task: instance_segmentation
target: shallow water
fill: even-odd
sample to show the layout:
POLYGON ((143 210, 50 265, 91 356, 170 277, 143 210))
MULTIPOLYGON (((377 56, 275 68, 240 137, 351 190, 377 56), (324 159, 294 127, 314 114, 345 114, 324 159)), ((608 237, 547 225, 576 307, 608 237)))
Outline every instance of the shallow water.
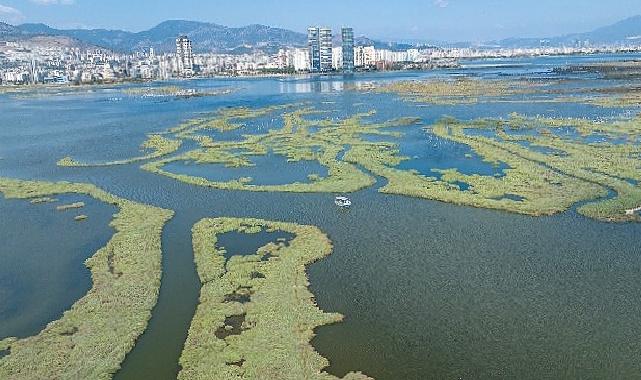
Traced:
MULTIPOLYGON (((641 283, 637 280, 641 271, 640 225, 605 224, 582 218, 572 211, 555 217, 537 218, 376 193, 375 187, 349 195, 355 205, 349 210, 337 210, 333 194, 258 193, 216 190, 188 185, 140 170, 136 164, 105 168, 58 168, 54 162, 65 156, 91 161, 137 156, 147 133, 160 132, 183 121, 230 106, 260 107, 275 104, 308 102, 326 111, 329 118, 377 109, 367 120, 376 123, 403 116, 420 117, 423 125, 393 129, 407 133, 397 140, 409 157, 423 155, 431 166, 497 174, 497 167, 474 158, 465 158, 466 149, 455 145, 434 149, 422 127, 447 115, 465 119, 481 117, 507 117, 513 111, 532 116, 613 117, 630 111, 571 104, 511 103, 420 107, 400 101, 392 95, 362 94, 345 89, 355 83, 470 73, 480 76, 493 76, 500 70, 477 68, 427 73, 365 74, 345 81, 341 78, 186 81, 176 84, 202 88, 235 87, 238 91, 228 96, 161 100, 123 96, 122 102, 107 102, 121 90, 21 99, 0 94, 0 176, 57 181, 89 182, 122 197, 175 210, 176 214, 163 231, 163 276, 159 299, 148 328, 124 363, 116 379, 174 379, 179 369, 178 360, 198 299, 200 286, 193 262, 191 227, 204 217, 248 217, 316 225, 329 235, 334 245, 333 255, 309 267, 310 284, 321 309, 346 315, 345 322, 318 329, 314 346, 331 361, 330 372, 339 375, 356 369, 380 379, 467 378, 636 378, 639 372, 641 283)), ((541 77, 549 74, 553 65, 539 59, 520 61, 521 67, 508 69, 511 74, 541 77)), ((67 301, 46 307, 47 311, 62 310, 86 291, 88 283, 77 283, 67 301)), ((64 266, 64 270, 86 275, 83 256, 64 266)), ((245 250, 232 239, 224 244, 229 252, 245 250)), ((67 241, 79 241, 65 228, 56 235, 67 241)), ((29 252, 29 244, 14 247, 16 258, 29 252)), ((27 323, 25 331, 37 332, 42 322, 27 323)), ((67 275, 54 277, 55 286, 64 286, 67 275)), ((16 273, 1 264, 0 277, 16 273)), ((38 216, 48 231, 55 224, 38 216)), ((572 59, 551 59, 555 65, 572 59)), ((26 305, 37 300, 30 298, 21 300, 26 305)), ((29 234, 48 235, 29 229, 29 234)))
POLYGON ((501 177, 505 176, 504 170, 509 168, 508 164, 486 162, 467 145, 454 142, 420 130, 415 130, 408 133, 400 146, 400 155, 409 158, 396 167, 402 170, 414 170, 423 175, 440 179, 442 174, 432 169, 455 169, 459 172, 466 175, 479 175, 501 177))
POLYGON ((162 169, 170 173, 205 178, 211 181, 224 182, 238 180, 242 178, 252 178, 250 185, 282 185, 296 182, 301 183, 310 183, 309 175, 316 175, 326 177, 329 170, 317 161, 304 160, 295 162, 288 162, 286 157, 273 154, 269 154, 265 156, 252 156, 248 157, 254 166, 237 168, 233 167, 227 167, 222 164, 200 164, 183 161, 176 161, 166 164, 162 169))

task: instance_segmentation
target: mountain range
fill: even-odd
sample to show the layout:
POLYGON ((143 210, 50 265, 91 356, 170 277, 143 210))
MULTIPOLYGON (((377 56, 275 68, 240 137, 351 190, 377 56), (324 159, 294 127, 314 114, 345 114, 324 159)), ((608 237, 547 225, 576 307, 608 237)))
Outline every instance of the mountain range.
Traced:
POLYGON ((159 52, 167 52, 175 50, 175 40, 178 35, 186 35, 192 40, 195 52, 213 52, 231 51, 238 49, 250 49, 273 50, 283 46, 302 46, 306 44, 306 35, 289 30, 254 24, 243 27, 233 28, 216 24, 190 21, 173 20, 162 23, 149 30, 135 33, 119 30, 95 29, 73 29, 67 30, 55 29, 43 24, 25 24, 14 26, 7 24, 0 23, 0 37, 23 38, 29 38, 35 36, 61 36, 75 39, 85 43, 119 52, 132 52, 153 48, 159 52))
POLYGON ((641 43, 641 15, 625 19, 614 24, 599 28, 590 32, 569 34, 561 36, 532 38, 513 38, 507 39, 487 44, 493 44, 503 47, 533 47, 540 46, 541 40, 547 40, 551 46, 559 46, 564 45, 569 46, 573 45, 575 41, 588 41, 592 44, 598 45, 609 44, 622 44, 641 43))
MULTIPOLYGON (((175 38, 179 35, 186 35, 192 40, 195 52, 223 52, 238 53, 258 50, 273 52, 283 46, 306 46, 306 34, 294 31, 255 24, 242 27, 229 27, 212 23, 177 20, 170 20, 162 23, 149 30, 138 32, 131 32, 119 30, 95 29, 56 29, 43 24, 23 24, 15 26, 0 22, 0 39, 32 39, 36 37, 62 37, 79 41, 79 45, 100 47, 120 52, 132 52, 153 48, 159 52, 172 52, 175 47, 175 38)), ((482 45, 502 47, 530 47, 539 46, 541 40, 545 39, 553 46, 573 44, 577 40, 588 40, 594 44, 641 43, 641 16, 634 16, 614 24, 585 33, 577 33, 554 37, 514 38, 488 42, 482 45)), ((359 37, 356 42, 360 44, 371 44, 377 47, 398 48, 407 48, 407 46, 373 40, 365 37, 359 37)), ((459 43, 455 46, 469 46, 469 43, 459 43)))

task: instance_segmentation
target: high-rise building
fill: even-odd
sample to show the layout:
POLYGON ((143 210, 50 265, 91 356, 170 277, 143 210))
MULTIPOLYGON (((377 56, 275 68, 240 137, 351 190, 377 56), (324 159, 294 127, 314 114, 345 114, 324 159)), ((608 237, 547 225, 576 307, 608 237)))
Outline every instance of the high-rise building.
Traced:
POLYGON ((346 27, 342 27, 342 66, 343 72, 348 73, 353 73, 355 65, 354 56, 354 33, 352 28, 346 27))
POLYGON ((176 39, 176 72, 179 77, 188 77, 193 75, 194 69, 194 58, 192 48, 192 44, 190 40, 185 36, 181 36, 176 39))
POLYGON ((333 41, 332 30, 328 28, 320 28, 319 32, 320 48, 320 72, 328 72, 332 70, 332 55, 333 41))
POLYGON ((310 71, 315 72, 321 72, 321 62, 320 39, 320 29, 317 27, 309 27, 308 30, 308 39, 309 61, 309 65, 310 71))
POLYGON ((313 72, 328 72, 332 70, 332 47, 333 49, 332 33, 331 29, 327 28, 310 27, 308 30, 308 44, 309 54, 310 70, 313 72))

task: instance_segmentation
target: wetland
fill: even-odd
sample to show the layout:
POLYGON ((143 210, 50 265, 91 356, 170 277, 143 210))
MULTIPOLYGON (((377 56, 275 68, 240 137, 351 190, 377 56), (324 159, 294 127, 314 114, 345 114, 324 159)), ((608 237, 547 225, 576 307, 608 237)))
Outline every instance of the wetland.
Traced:
MULTIPOLYGON (((151 97, 148 86, 116 86, 85 93, 63 92, 55 96, 30 96, 25 92, 0 94, 0 237, 9 242, 2 247, 0 330, 0 377, 21 379, 41 376, 130 379, 247 378, 391 379, 454 378, 635 378, 639 372, 638 355, 641 255, 641 215, 641 121, 634 64, 624 79, 580 56, 561 61, 553 56, 516 60, 503 70, 508 79, 497 77, 495 70, 471 61, 460 68, 419 73, 365 73, 350 77, 193 80, 162 85, 151 97), (335 208, 335 195, 348 195, 354 204, 348 211, 335 208), (195 88, 204 96, 165 96, 195 88)), ((620 67, 627 57, 604 56, 599 59, 620 67)))

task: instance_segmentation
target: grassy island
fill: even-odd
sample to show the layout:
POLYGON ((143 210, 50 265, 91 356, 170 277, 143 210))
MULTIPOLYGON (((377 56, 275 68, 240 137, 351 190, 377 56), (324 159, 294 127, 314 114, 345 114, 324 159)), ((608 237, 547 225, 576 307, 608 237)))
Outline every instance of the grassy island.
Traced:
POLYGON ((534 83, 525 81, 485 80, 464 77, 449 80, 437 79, 409 81, 400 81, 382 85, 374 85, 373 92, 398 94, 405 100, 418 103, 425 103, 445 105, 468 104, 474 104, 484 101, 496 101, 508 96, 533 93, 534 83))
MULTIPOLYGON (((394 153, 377 152, 358 146, 345 155, 346 162, 357 162, 372 172, 389 180, 380 192, 419 197, 472 206, 498 209, 530 215, 548 215, 564 211, 574 205, 581 204, 577 211, 589 217, 611 222, 640 221, 638 210, 641 205, 641 169, 640 160, 641 118, 613 121, 596 121, 585 119, 526 118, 513 114, 510 119, 485 119, 462 121, 446 118, 426 128, 427 132, 440 138, 469 146, 482 159, 488 163, 508 165, 501 176, 464 175, 455 169, 441 170, 439 178, 426 176, 414 171, 400 170, 389 165, 394 153), (468 189, 458 188, 462 182, 468 189)), ((520 94, 533 95, 555 95, 547 98, 532 98, 533 102, 558 102, 583 103, 606 107, 640 106, 638 88, 632 85, 622 87, 600 88, 592 86, 558 89, 549 87, 555 83, 533 83, 525 81, 485 80, 464 78, 452 80, 441 79, 398 82, 374 87, 375 92, 396 93, 404 100, 418 103, 447 104, 477 103, 482 99, 491 102, 512 102, 507 97, 520 94)), ((607 73, 619 70, 620 64, 594 67, 607 73)), ((638 72, 638 64, 627 65, 633 72, 638 72)))
MULTIPOLYGON (((332 247, 328 238, 316 227, 251 219, 218 218, 201 220, 193 229, 193 244, 197 270, 202 283, 199 305, 194 316, 180 361, 181 369, 178 379, 328 379, 337 378, 321 371, 330 364, 312 348, 310 343, 316 327, 341 321, 342 315, 325 313, 316 306, 313 296, 309 291, 305 267, 330 254, 332 247), (272 242, 258 249, 254 255, 225 257, 225 248, 217 246, 217 236, 234 231, 251 234, 263 231, 283 231, 296 235, 291 241, 272 242)), ((362 373, 350 373, 344 379, 368 379, 362 373)))
POLYGON ((0 379, 109 379, 120 367, 121 363, 145 329, 158 296, 161 274, 161 234, 163 226, 172 216, 174 212, 125 200, 107 193, 92 185, 83 184, 33 182, 0 178, 0 191, 6 198, 42 200, 55 195, 72 193, 88 195, 102 202, 116 205, 119 209, 111 224, 116 232, 107 244, 85 262, 92 275, 93 285, 89 292, 79 300, 59 319, 50 323, 37 335, 23 339, 6 339, 0 342, 0 350, 7 353, 0 361, 0 379))
MULTIPOLYGON (((361 170, 354 164, 340 159, 350 147, 365 146, 377 151, 390 151, 393 147, 391 143, 371 142, 364 139, 363 135, 376 135, 394 138, 399 136, 398 132, 384 131, 391 126, 408 126, 416 123, 417 119, 403 118, 380 124, 370 124, 362 122, 370 113, 358 114, 340 121, 333 121, 326 119, 312 120, 305 117, 318 112, 308 107, 282 113, 283 128, 271 129, 265 133, 245 135, 234 141, 220 141, 197 133, 203 129, 211 128, 221 131, 233 130, 234 119, 238 119, 240 114, 246 116, 247 109, 233 109, 225 111, 212 120, 205 121, 189 122, 173 130, 183 138, 198 142, 201 147, 183 154, 147 163, 142 167, 146 170, 176 179, 186 183, 220 189, 256 191, 307 192, 353 192, 375 184, 375 179, 361 170), (196 164, 217 164, 233 168, 253 167, 252 158, 271 153, 287 158, 288 162, 310 161, 319 163, 327 168, 328 176, 310 174, 308 182, 279 185, 264 185, 252 183, 253 178, 241 177, 233 181, 215 181, 205 178, 173 173, 163 169, 168 164, 174 162, 192 162, 196 164)), ((252 114, 264 115, 264 111, 255 110, 252 114)), ((273 107, 267 110, 273 112, 273 107)))

